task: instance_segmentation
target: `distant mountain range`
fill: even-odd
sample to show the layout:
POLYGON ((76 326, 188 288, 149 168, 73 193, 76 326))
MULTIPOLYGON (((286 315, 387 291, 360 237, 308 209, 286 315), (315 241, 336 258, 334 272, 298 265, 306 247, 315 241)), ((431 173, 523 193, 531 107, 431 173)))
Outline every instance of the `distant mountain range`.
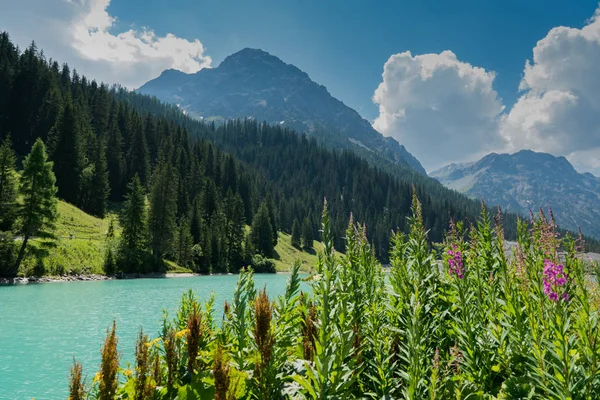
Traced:
POLYGON ((476 162, 465 164, 452 164, 431 173, 430 176, 437 179, 446 186, 475 198, 480 198, 491 204, 497 204, 507 210, 521 213, 527 215, 530 210, 537 211, 540 207, 544 208, 551 207, 559 225, 575 232, 579 226, 585 234, 600 238, 600 179, 591 174, 577 172, 566 158, 528 150, 524 150, 514 154, 490 154, 476 162))
POLYGON ((370 158, 375 157, 398 164, 403 164, 426 176, 425 171, 420 162, 393 138, 383 136, 354 110, 330 95, 326 88, 311 80, 307 74, 299 69, 262 50, 246 48, 226 58, 218 67, 203 69, 191 75, 175 70, 166 70, 157 78, 148 82, 140 88, 138 92, 155 96, 163 101, 176 104, 190 116, 199 119, 220 121, 230 119, 251 117, 261 121, 279 124, 314 136, 326 146, 337 149, 344 148, 353 150, 370 158))

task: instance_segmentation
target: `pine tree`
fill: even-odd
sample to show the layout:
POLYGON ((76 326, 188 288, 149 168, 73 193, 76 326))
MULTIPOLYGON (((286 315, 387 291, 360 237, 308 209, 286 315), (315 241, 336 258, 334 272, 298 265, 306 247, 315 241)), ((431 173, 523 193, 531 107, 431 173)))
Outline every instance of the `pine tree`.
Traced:
POLYGON ((291 241, 291 245, 299 249, 301 248, 302 232, 300 224, 297 218, 295 218, 292 227, 291 241))
POLYGON ((303 247, 309 249, 313 248, 313 243, 314 239, 313 238, 313 234, 312 225, 307 217, 304 221, 303 226, 302 237, 302 241, 303 247))
POLYGON ((124 195, 125 171, 125 165, 123 153, 123 139, 117 123, 117 111, 113 109, 108 129, 108 136, 106 150, 107 167, 108 171, 110 187, 110 199, 117 201, 121 201, 124 195))
POLYGON ((193 239, 190 230, 189 221, 185 218, 181 218, 177 226, 177 230, 176 234, 174 250, 175 260, 180 266, 185 267, 190 266, 192 259, 192 253, 193 239))
POLYGON ((277 214, 271 192, 268 192, 266 198, 266 204, 268 211, 269 217, 269 221, 271 225, 272 233, 273 247, 277 246, 278 238, 279 225, 278 221, 277 214))
POLYGON ((45 146, 41 139, 37 139, 33 146, 31 151, 24 161, 24 167, 21 178, 19 193, 23 199, 18 211, 18 232, 22 237, 22 243, 17 257, 15 270, 18 270, 25 253, 27 243, 32 236, 48 239, 54 238, 53 233, 57 216, 57 196, 56 179, 52 170, 53 166, 52 162, 48 161, 45 146))
POLYGON ((201 204, 200 194, 194 200, 192 207, 192 215, 190 223, 190 228, 194 244, 200 243, 202 238, 202 229, 203 223, 202 218, 203 212, 201 209, 202 202, 201 204))
POLYGON ((146 217, 146 204, 144 191, 138 176, 136 174, 128 186, 128 191, 120 218, 120 223, 122 227, 122 231, 120 239, 120 257, 126 264, 127 269, 138 269, 141 265, 142 259, 146 244, 146 226, 147 222, 146 217))
POLYGON ((143 186, 148 187, 149 182, 150 160, 150 156, 145 135, 141 121, 137 117, 133 127, 133 137, 132 137, 128 153, 128 159, 127 170, 129 177, 137 174, 143 186))
POLYGON ((78 204, 78 198, 80 191, 80 181, 85 162, 82 138, 77 110, 68 98, 65 106, 64 111, 53 130, 52 156, 57 182, 59 188, 58 195, 67 202, 74 204, 78 204))
POLYGON ((269 212, 266 204, 264 201, 260 207, 253 220, 251 228, 251 242, 256 252, 266 257, 272 257, 274 248, 273 243, 273 232, 269 218, 269 212))
POLYGON ((177 192, 178 182, 174 167, 170 165, 164 159, 159 162, 152 179, 152 185, 149 198, 150 202, 149 217, 149 230, 151 238, 151 246, 154 256, 159 259, 172 248, 172 244, 176 228, 177 206, 177 192))
POLYGON ((16 216, 17 202, 16 204, 17 194, 17 177, 15 169, 15 156, 10 138, 7 136, 0 146, 0 231, 6 231, 12 229, 16 216))
POLYGON ((226 261, 231 272, 233 265, 237 271, 243 258, 242 248, 244 237, 245 218, 243 202, 238 194, 234 194, 230 191, 225 200, 224 208, 226 221, 225 224, 226 256, 226 261))

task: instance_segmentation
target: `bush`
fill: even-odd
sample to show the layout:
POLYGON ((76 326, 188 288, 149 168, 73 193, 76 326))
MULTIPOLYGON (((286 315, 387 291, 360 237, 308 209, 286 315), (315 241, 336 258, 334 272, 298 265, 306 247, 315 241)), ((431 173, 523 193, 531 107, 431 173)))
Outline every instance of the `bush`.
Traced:
POLYGON ((257 253, 252 259, 252 267, 255 272, 260 273, 276 273, 275 263, 271 260, 263 257, 257 253))
POLYGON ((16 263, 16 255, 17 251, 14 239, 14 235, 10 232, 0 232, 0 277, 14 277, 18 274, 18 270, 15 265, 16 263))

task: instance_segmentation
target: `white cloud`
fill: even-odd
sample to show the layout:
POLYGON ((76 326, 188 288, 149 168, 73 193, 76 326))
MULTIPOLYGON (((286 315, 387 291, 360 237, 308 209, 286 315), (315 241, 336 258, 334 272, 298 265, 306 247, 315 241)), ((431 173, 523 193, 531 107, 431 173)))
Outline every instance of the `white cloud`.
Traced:
POLYGON ((384 66, 383 80, 375 92, 373 99, 380 107, 380 115, 374 122, 374 127, 384 134, 396 138, 430 170, 452 161, 467 161, 478 158, 486 151, 513 152, 523 149, 531 149, 566 156, 580 171, 600 172, 600 7, 583 28, 555 27, 533 48, 533 60, 526 62, 520 87, 521 95, 509 111, 503 112, 502 102, 493 89, 494 73, 458 60, 452 52, 412 56, 409 52, 393 55, 384 66))
POLYGON ((115 33, 116 17, 110 15, 107 10, 111 0, 0 0, 0 29, 7 30, 15 42, 24 48, 32 39, 49 55, 61 62, 65 62, 86 76, 109 83, 118 83, 131 88, 135 88, 158 75, 164 70, 170 68, 178 69, 190 73, 211 65, 211 58, 205 55, 205 49, 199 40, 190 41, 171 34, 159 37, 150 28, 130 29, 123 32, 115 33))
POLYGON ((520 87, 523 93, 508 114, 504 116, 501 125, 501 132, 509 144, 508 149, 532 148, 536 150, 566 156, 582 170, 596 170, 600 165, 600 8, 582 29, 563 27, 555 27, 533 48, 533 61, 527 61, 520 87))
POLYGON ((418 158, 429 172, 450 162, 467 160, 502 146, 502 137, 498 134, 497 119, 505 107, 492 86, 495 76, 494 72, 459 61, 452 51, 445 51, 439 54, 428 54, 413 56, 409 51, 391 56, 384 66, 383 80, 375 92, 372 100, 379 105, 380 114, 374 122, 374 127, 385 135, 394 137, 418 158))

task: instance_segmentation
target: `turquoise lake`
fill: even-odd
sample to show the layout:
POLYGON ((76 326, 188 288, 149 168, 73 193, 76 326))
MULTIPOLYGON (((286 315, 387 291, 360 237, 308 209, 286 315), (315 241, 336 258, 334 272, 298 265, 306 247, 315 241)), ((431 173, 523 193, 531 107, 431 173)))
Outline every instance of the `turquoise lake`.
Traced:
MULTIPOLYGON (((0 286, 0 399, 63 399, 67 398, 69 369, 74 356, 81 362, 90 382, 99 365, 99 353, 108 327, 116 317, 122 366, 133 361, 135 344, 140 326, 151 337, 157 337, 161 324, 162 310, 175 311, 181 296, 188 289, 194 290, 203 302, 214 292, 216 298, 215 309, 220 314, 224 301, 232 299, 238 277, 233 275, 193 277, 54 283, 0 286)), ((270 297, 284 293, 288 275, 283 274, 255 275, 256 288, 262 288, 265 284, 270 297)))

